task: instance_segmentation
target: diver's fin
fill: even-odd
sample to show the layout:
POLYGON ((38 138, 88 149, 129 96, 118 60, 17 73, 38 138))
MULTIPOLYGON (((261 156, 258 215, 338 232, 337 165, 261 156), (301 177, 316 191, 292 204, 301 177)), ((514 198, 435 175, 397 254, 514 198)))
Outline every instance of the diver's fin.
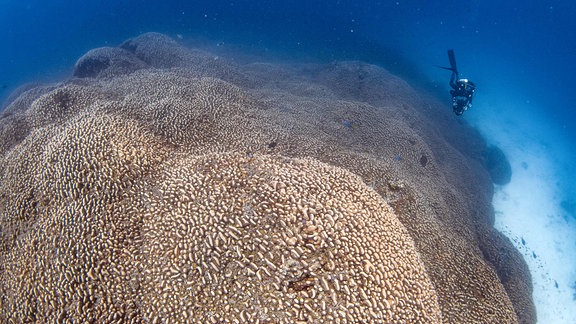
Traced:
POLYGON ((455 72, 457 72, 454 68, 450 67, 446 67, 438 66, 436 67, 448 70, 455 72))
POLYGON ((459 74, 458 73, 455 56, 453 48, 448 50, 448 55, 451 68, 447 69, 459 74))

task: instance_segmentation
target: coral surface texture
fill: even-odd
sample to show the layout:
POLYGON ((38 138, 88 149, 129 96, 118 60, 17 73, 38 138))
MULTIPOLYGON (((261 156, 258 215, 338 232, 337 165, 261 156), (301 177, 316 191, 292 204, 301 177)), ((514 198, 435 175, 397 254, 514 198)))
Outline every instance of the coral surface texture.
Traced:
POLYGON ((434 99, 378 66, 352 61, 324 64, 239 62, 202 49, 189 49, 163 34, 146 33, 114 47, 92 49, 77 61, 70 79, 58 84, 25 86, 9 99, 0 115, 0 322, 108 323, 113 322, 162 323, 535 323, 531 278, 523 259, 504 236, 493 229, 492 176, 507 177, 497 166, 508 163, 499 154, 487 162, 487 152, 496 152, 471 128, 434 99))

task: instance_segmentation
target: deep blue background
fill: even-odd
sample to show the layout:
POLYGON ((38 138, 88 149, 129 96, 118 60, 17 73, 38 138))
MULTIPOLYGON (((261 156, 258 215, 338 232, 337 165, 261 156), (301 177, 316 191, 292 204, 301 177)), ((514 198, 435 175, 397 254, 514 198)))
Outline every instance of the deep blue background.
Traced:
POLYGON ((478 0, 418 1, 306 1, 302 0, 268 1, 243 0, 229 1, 149 1, 108 0, 68 1, 61 0, 43 1, 3 0, 0 4, 0 83, 0 99, 4 98, 18 85, 30 81, 58 80, 68 76, 76 59, 92 47, 115 46, 126 39, 147 31, 163 32, 171 36, 182 35, 182 41, 189 44, 218 45, 269 59, 273 58, 328 61, 336 59, 360 59, 382 65, 403 76, 415 85, 426 87, 440 96, 447 93, 448 73, 435 67, 447 64, 446 49, 455 48, 460 71, 479 85, 479 103, 484 89, 485 102, 510 103, 496 108, 497 112, 525 114, 528 110, 552 120, 564 136, 576 139, 576 111, 574 103, 574 85, 576 42, 576 2, 570 0, 554 1, 482 1, 478 0))

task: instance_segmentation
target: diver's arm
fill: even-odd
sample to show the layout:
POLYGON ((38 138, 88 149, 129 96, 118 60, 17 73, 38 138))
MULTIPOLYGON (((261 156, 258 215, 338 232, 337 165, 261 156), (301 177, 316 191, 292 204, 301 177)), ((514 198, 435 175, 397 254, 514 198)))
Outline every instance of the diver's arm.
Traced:
POLYGON ((455 71, 453 71, 451 76, 449 85, 454 89, 456 90, 457 88, 456 81, 458 78, 458 73, 455 71))
POLYGON ((469 97, 470 99, 469 100, 471 104, 473 97, 476 87, 474 83, 473 82, 469 82, 470 92, 469 97))

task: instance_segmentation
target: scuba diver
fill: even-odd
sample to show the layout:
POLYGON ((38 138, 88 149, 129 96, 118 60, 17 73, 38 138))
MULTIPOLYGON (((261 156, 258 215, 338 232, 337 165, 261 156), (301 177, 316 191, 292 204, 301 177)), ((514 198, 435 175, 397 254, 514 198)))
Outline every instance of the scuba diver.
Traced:
POLYGON ((451 48, 448 52, 450 67, 440 67, 446 69, 452 71, 452 74, 450 80, 450 85, 452 89, 450 93, 452 97, 452 106, 454 113, 458 116, 462 115, 464 111, 465 111, 472 106, 472 101, 474 92, 476 88, 475 84, 467 79, 464 78, 460 79, 456 64, 454 52, 451 48))

